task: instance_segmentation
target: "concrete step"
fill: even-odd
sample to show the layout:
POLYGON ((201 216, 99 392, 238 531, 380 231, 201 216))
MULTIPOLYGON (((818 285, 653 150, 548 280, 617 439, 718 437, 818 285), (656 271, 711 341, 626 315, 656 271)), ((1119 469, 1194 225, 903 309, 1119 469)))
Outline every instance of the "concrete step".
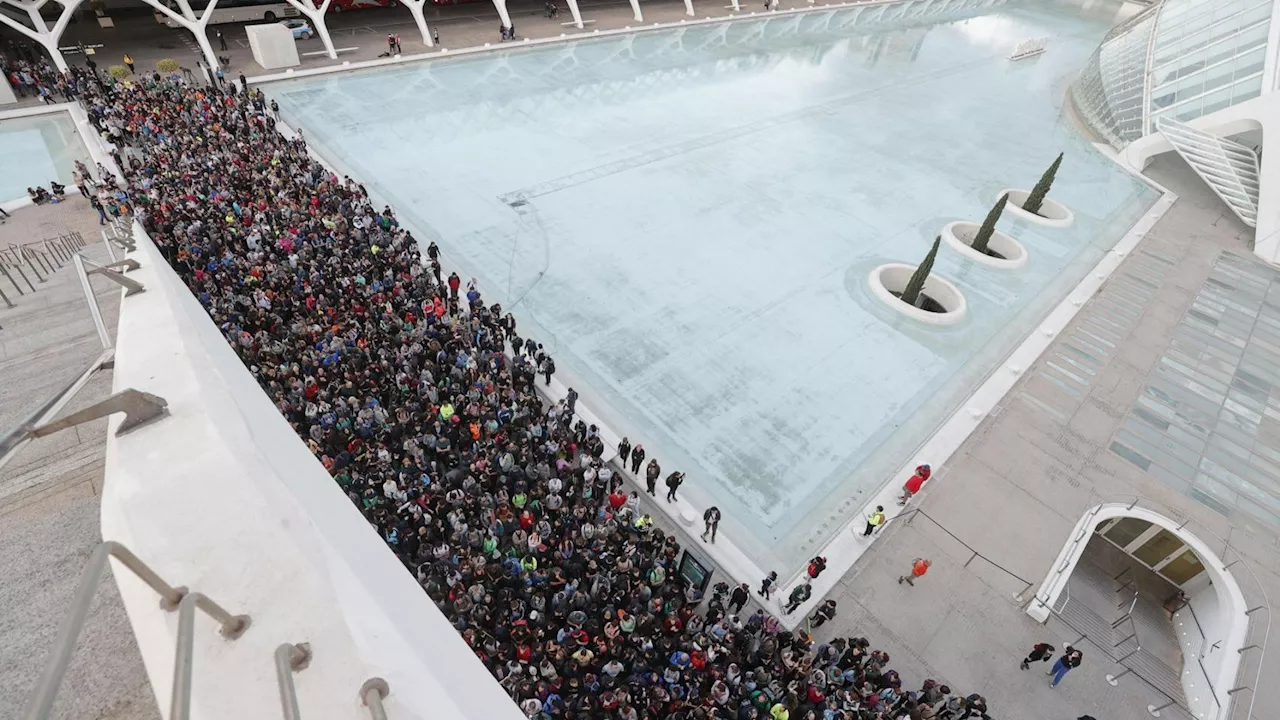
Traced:
POLYGON ((31 465, 5 469, 13 471, 0 480, 0 516, 12 505, 21 506, 32 498, 41 496, 52 490, 73 486, 88 481, 96 483, 100 488, 104 467, 104 448, 96 443, 76 446, 54 459, 44 458, 31 465))

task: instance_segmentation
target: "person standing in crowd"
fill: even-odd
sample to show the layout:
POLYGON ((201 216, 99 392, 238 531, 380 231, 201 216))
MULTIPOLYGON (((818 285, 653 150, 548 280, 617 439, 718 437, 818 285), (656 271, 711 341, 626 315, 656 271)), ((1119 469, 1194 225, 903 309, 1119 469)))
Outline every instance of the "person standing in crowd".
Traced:
POLYGON ((805 582, 793 589, 788 598, 788 602, 784 608, 784 614, 790 614, 802 604, 810 598, 812 594, 812 588, 809 582, 805 582))
POLYGON ((729 612, 735 614, 740 613, 742 609, 748 601, 750 592, 749 587, 746 583, 741 583, 738 587, 734 588, 730 596, 728 606, 729 612))
POLYGON ((542 360, 539 368, 545 379, 545 384, 549 386, 553 375, 555 373, 556 367, 552 358, 547 354, 542 360))
POLYGON ((862 537, 871 536, 885 521, 886 518, 883 506, 878 505, 872 513, 867 518, 866 527, 862 537))
POLYGON ((1037 643, 1026 657, 1022 661, 1020 665, 1022 670, 1028 670, 1030 663, 1043 661, 1047 662, 1055 651, 1055 648, 1050 643, 1037 643))
POLYGON ((656 483, 661 471, 658 461, 655 458, 650 460, 646 468, 646 489, 649 494, 656 497, 656 483))
POLYGON ((668 489, 666 497, 667 502, 672 502, 676 500, 677 491, 684 479, 684 472, 673 471, 665 480, 665 484, 668 489))
POLYGON ((619 443, 617 447, 617 452, 620 462, 624 469, 627 467, 628 460, 631 450, 631 446, 628 438, 624 436, 619 443))
POLYGON ((762 580, 760 589, 758 594, 767 600, 770 599, 773 588, 776 586, 777 580, 777 575, 776 571, 770 571, 768 575, 762 580))
POLYGON ((631 454, 631 471, 633 475, 638 475, 643 461, 646 455, 646 452, 642 444, 638 443, 632 451, 631 454))
POLYGON ((918 493, 923 485, 931 476, 931 470, 929 464, 924 464, 917 467, 913 474, 904 485, 903 489, 903 493, 898 500, 898 505, 905 506, 910 499, 917 493, 918 493))
POLYGON ((810 619, 810 623, 813 628, 820 627, 827 622, 833 619, 836 613, 836 601, 832 599, 828 599, 816 609, 810 619))
POLYGON ((1082 652, 1068 643, 1064 647, 1063 654, 1059 657, 1050 670, 1044 674, 1051 675, 1050 687, 1056 688, 1061 681, 1069 671, 1079 666, 1082 661, 1082 652))
POLYGON ((906 575, 900 576, 898 580, 899 585, 905 582, 910 585, 914 586, 914 581, 923 577, 931 566, 931 560, 921 558, 917 558, 912 561, 911 571, 906 575))
POLYGON ((721 518, 721 513, 717 506, 710 506, 704 513, 704 533, 700 536, 705 542, 710 535, 710 542, 714 544, 719 522, 721 518))
POLYGON ((579 395, 571 386, 567 391, 566 397, 567 405, 567 410, 570 416, 575 415, 575 408, 579 395))

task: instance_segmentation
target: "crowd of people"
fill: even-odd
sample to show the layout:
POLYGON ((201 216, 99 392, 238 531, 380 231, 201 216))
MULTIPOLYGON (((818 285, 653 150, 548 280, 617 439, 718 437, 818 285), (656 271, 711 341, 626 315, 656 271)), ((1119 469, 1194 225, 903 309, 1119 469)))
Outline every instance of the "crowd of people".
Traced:
MULTIPOLYGON (((69 73, 93 125, 117 146, 112 155, 126 176, 126 202, 281 412, 529 718, 867 720, 987 717, 982 696, 957 694, 933 679, 911 687, 893 670, 889 656, 858 636, 818 643, 805 631, 788 632, 765 610, 749 610, 750 588, 716 584, 707 598, 679 576, 680 542, 646 515, 639 493, 626 489, 621 468, 609 464, 598 430, 575 415, 574 399, 546 402, 536 390, 555 370, 550 357, 499 304, 486 304, 473 283, 443 270, 437 245, 421 246, 388 206, 378 209, 358 181, 332 173, 309 155, 304 140, 282 136, 264 94, 241 87, 204 87, 152 73, 121 82, 76 68, 69 73)), ((645 453, 640 445, 628 453, 636 474, 645 453)), ((814 558, 808 573, 816 578, 826 559, 814 558)), ((704 518, 712 540, 719 513, 704 518)), ((824 623, 834 614, 834 602, 816 616, 824 623)), ((764 596, 777 584, 776 572, 760 589, 764 596)))

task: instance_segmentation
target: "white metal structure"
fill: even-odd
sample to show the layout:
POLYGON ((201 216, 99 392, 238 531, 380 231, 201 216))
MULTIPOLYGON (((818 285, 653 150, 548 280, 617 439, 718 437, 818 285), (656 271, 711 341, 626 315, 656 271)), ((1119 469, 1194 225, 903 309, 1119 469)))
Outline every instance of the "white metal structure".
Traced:
POLYGON ((330 5, 332 0, 324 0, 317 4, 316 0, 286 0, 288 4, 294 8, 309 20, 325 46, 325 54, 331 59, 337 59, 337 54, 325 21, 325 15, 330 5))
POLYGON ((193 34, 210 72, 219 68, 219 62, 208 39, 206 30, 217 7, 218 0, 210 0, 198 17, 192 8, 189 0, 171 0, 178 6, 176 10, 170 7, 168 2, 160 0, 142 0, 147 4, 154 8, 157 12, 193 34))
POLYGON ((1168 116, 1160 116, 1156 122, 1156 127, 1169 141, 1177 152, 1246 225, 1256 228, 1259 197, 1259 168, 1258 157, 1251 148, 1204 131, 1195 129, 1168 116))
POLYGON ((0 0, 0 9, 13 8, 25 12, 31 21, 30 28, 4 12, 0 12, 0 23, 11 28, 42 46, 48 52, 58 70, 65 71, 69 68, 58 46, 59 41, 73 14, 80 4, 82 0, 61 0, 62 10, 51 28, 41 14, 41 10, 49 0, 0 0))

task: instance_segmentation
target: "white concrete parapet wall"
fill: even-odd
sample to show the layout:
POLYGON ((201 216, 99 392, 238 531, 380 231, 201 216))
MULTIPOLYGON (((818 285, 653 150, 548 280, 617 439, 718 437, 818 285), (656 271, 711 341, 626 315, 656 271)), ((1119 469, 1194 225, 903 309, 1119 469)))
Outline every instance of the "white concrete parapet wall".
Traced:
MULTIPOLYGON (((303 718, 368 719, 356 695, 363 682, 376 675, 389 681, 388 711, 391 718, 518 720, 522 713, 283 418, 198 303, 137 224, 139 269, 129 274, 148 291, 122 300, 114 375, 115 389, 134 387, 166 398, 171 415, 121 437, 109 436, 102 503, 103 538, 123 542, 168 581, 206 594, 234 613, 250 614, 253 626, 236 642, 224 640, 207 618, 197 619, 193 681, 193 716, 207 718, 277 718, 280 707, 272 653, 281 642, 310 643, 314 656, 310 666, 294 675, 303 718)), ((170 697, 177 616, 159 609, 156 594, 130 573, 114 573, 159 703, 166 708, 170 697)), ((111 417, 112 434, 123 417, 111 417)))

